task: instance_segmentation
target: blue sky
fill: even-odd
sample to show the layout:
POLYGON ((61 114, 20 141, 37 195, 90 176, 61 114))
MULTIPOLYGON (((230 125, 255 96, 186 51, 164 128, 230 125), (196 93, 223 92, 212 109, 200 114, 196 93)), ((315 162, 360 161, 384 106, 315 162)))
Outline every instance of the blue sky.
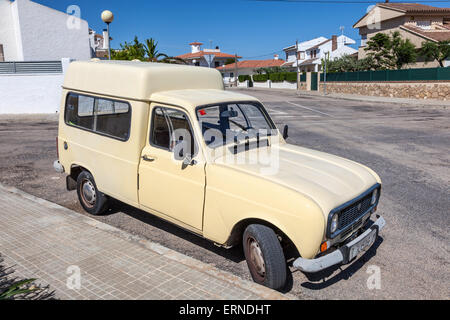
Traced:
MULTIPOLYGON (((116 18, 111 26, 112 48, 118 47, 120 42, 131 41, 136 34, 140 40, 151 37, 159 41, 158 50, 172 56, 190 52, 189 42, 202 41, 208 48, 211 40, 213 46, 219 46, 223 52, 240 55, 245 59, 270 59, 277 50, 281 58, 285 58, 281 51, 283 47, 294 44, 296 40, 302 41, 321 36, 329 37, 334 34, 340 34, 340 25, 345 27, 344 33, 358 42, 360 38, 357 31, 351 27, 366 11, 369 4, 338 4, 267 2, 240 0, 219 1, 215 0, 177 1, 158 1, 74 0, 34 0, 34 1, 64 12, 69 5, 77 4, 81 9, 81 18, 87 20, 91 28, 100 33, 105 26, 100 18, 101 12, 106 9, 112 10, 116 18)), ((447 2, 429 4, 434 6, 449 7, 447 2)))

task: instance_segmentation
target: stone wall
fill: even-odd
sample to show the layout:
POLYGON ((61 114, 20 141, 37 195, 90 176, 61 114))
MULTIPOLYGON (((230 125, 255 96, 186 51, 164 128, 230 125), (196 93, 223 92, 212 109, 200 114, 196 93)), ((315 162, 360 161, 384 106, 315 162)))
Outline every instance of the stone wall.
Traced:
MULTIPOLYGON (((327 82, 326 86, 327 90, 327 93, 333 93, 350 94, 372 96, 377 96, 403 98, 420 99, 429 99, 450 100, 450 82, 446 81, 434 82, 426 82, 420 81, 422 82, 327 82)), ((324 92, 324 85, 322 81, 320 84, 320 91, 324 92)))

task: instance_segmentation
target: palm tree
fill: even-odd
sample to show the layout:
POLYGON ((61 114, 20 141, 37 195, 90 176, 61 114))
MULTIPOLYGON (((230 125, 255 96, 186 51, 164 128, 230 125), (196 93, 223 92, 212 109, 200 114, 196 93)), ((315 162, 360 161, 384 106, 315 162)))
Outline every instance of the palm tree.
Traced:
POLYGON ((148 61, 154 62, 158 62, 158 61, 161 57, 164 59, 169 57, 167 55, 163 53, 159 53, 157 49, 156 50, 158 43, 152 38, 148 38, 150 39, 145 40, 144 49, 146 56, 147 54, 148 61))
POLYGON ((158 42, 157 42, 152 38, 146 39, 144 43, 142 43, 139 41, 136 35, 132 43, 125 42, 125 44, 121 44, 121 50, 113 50, 112 55, 112 60, 137 60, 162 63, 167 63, 186 64, 185 60, 175 57, 171 57, 163 53, 160 53, 157 49, 158 42))
POLYGON ((158 44, 153 38, 148 38, 150 39, 145 40, 144 49, 149 61, 152 62, 170 63, 181 64, 186 64, 186 63, 183 59, 175 57, 170 57, 167 55, 163 53, 161 53, 156 49, 158 44))

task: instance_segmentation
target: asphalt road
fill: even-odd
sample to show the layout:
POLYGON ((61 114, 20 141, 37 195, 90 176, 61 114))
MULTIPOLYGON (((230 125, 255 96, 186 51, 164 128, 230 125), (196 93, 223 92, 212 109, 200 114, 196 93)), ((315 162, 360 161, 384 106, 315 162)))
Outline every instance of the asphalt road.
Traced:
MULTIPOLYGON (((382 195, 378 212, 386 219, 387 225, 373 248, 351 264, 331 269, 316 275, 309 275, 296 271, 285 291, 306 299, 449 299, 450 277, 449 254, 450 170, 450 110, 443 107, 413 106, 371 102, 342 100, 315 96, 297 96, 295 92, 250 90, 240 90, 261 99, 281 130, 284 123, 289 125, 289 142, 345 157, 369 166, 379 174, 383 182, 382 195), (369 289, 367 285, 374 277, 379 269, 381 289, 369 289)), ((64 178, 53 171, 52 162, 56 159, 55 140, 57 133, 56 116, 0 116, 0 182, 65 206, 85 214, 77 202, 76 193, 65 191, 64 178)), ((97 219, 136 234, 245 278, 250 279, 241 248, 223 249, 148 214, 120 203, 116 203, 110 213, 97 219)))

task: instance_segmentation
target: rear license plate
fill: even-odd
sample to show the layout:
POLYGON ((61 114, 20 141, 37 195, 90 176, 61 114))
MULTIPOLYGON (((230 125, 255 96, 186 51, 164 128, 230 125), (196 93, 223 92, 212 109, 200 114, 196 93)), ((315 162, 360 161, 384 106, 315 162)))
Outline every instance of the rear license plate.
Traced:
POLYGON ((378 234, 378 230, 374 228, 368 235, 358 242, 349 247, 349 261, 353 260, 357 255, 363 251, 364 251, 371 247, 374 243, 376 239, 378 234))

